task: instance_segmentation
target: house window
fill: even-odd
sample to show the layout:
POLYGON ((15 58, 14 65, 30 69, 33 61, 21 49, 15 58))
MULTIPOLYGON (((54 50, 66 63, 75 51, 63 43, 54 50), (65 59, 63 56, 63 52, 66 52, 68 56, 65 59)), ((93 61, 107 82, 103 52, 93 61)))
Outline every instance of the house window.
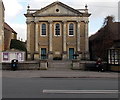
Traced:
POLYGON ((108 52, 108 64, 113 65, 119 65, 120 63, 120 50, 118 49, 109 49, 108 52))
POLYGON ((73 36, 74 34, 74 24, 72 23, 70 24, 69 25, 69 36, 73 36))
POLYGON ((60 24, 58 22, 55 26, 55 35, 58 36, 60 35, 60 24))
POLYGON ((45 36, 46 34, 46 24, 42 24, 42 31, 41 35, 45 36))

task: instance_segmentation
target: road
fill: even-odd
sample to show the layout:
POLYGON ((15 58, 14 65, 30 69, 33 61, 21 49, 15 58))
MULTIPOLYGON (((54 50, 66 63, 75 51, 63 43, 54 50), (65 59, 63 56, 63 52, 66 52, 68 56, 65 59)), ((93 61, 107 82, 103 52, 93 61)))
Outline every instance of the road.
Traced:
POLYGON ((14 78, 6 77, 4 78, 3 79, 3 98, 118 98, 118 91, 117 93, 118 87, 118 79, 116 78, 41 78, 37 77, 27 78, 20 78, 12 77, 14 78))

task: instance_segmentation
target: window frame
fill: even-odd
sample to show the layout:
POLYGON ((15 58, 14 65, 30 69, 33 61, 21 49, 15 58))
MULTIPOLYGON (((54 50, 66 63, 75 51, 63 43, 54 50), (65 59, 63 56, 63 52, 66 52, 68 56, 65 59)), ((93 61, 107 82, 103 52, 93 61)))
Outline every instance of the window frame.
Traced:
POLYGON ((54 28, 54 36, 61 36, 61 24, 59 23, 55 23, 54 28), (59 35, 56 35, 56 25, 59 24, 59 35))
POLYGON ((68 36, 74 36, 75 34, 75 27, 74 23, 69 23, 68 28, 68 36), (73 26, 71 31, 70 29, 70 25, 72 24, 73 26), (70 31, 74 32, 72 33, 74 34, 70 35, 70 31))
POLYGON ((46 23, 42 23, 41 26, 41 34, 39 35, 43 36, 47 36, 47 24, 46 23), (43 32, 44 30, 46 34, 44 35, 42 34, 43 32), (45 25, 45 29, 43 29, 43 25, 45 25))

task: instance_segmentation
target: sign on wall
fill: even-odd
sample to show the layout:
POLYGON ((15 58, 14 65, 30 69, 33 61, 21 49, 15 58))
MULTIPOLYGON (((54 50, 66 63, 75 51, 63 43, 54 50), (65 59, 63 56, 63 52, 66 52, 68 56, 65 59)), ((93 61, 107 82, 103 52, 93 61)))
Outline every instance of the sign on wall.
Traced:
POLYGON ((20 62, 25 61, 25 52, 2 52, 2 62, 10 62, 14 59, 16 59, 20 62))

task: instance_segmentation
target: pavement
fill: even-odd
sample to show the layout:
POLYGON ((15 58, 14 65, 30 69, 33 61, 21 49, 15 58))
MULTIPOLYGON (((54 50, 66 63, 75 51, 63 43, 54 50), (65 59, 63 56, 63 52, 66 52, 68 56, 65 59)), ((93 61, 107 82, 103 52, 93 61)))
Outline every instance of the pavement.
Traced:
POLYGON ((14 78, 33 78, 37 77, 44 78, 118 78, 118 73, 116 72, 102 72, 88 71, 74 70, 70 70, 66 71, 68 70, 63 71, 65 70, 60 71, 48 70, 22 70, 14 71, 6 70, 2 70, 4 71, 0 71, 1 75, 0 73, 0 77, 5 78, 3 77, 14 78))

